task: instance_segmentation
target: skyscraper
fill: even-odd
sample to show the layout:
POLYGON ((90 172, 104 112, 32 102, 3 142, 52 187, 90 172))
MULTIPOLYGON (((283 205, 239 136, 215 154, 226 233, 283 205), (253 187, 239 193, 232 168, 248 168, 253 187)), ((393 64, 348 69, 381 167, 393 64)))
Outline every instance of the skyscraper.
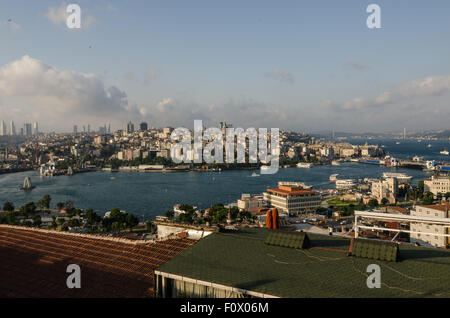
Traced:
POLYGON ((28 137, 32 136, 32 125, 31 123, 27 123, 25 124, 24 125, 24 135, 28 137))
POLYGON ((140 125, 140 129, 141 131, 145 131, 148 130, 148 124, 146 122, 142 122, 140 125))
POLYGON ((73 132, 75 135, 79 132, 78 131, 77 125, 74 125, 73 128, 73 132))
POLYGON ((134 124, 130 121, 127 125, 127 133, 133 133, 134 131, 134 124))
POLYGON ((89 130, 86 132, 90 133, 90 125, 89 123, 87 127, 89 127, 87 129, 89 130))
POLYGON ((0 123, 0 135, 2 136, 6 136, 6 125, 4 121, 3 121, 1 122, 0 123))
POLYGON ((16 131, 15 126, 13 121, 11 119, 10 124, 10 134, 11 136, 15 136, 16 135, 16 131))
POLYGON ((34 122, 33 127, 33 134, 34 136, 38 136, 39 133, 38 124, 37 122, 34 122))

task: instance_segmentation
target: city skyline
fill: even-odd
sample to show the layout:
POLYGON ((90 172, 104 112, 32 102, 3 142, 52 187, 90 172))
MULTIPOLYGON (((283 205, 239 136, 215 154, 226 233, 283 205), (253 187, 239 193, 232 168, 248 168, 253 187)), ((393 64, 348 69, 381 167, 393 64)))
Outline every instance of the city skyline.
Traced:
POLYGON ((238 126, 273 127, 288 130, 307 131, 330 130, 356 132, 399 130, 405 127, 408 131, 447 128, 449 115, 450 67, 447 61, 450 45, 445 40, 450 32, 450 23, 446 17, 450 4, 443 1, 436 2, 432 11, 425 3, 417 1, 378 1, 382 11, 382 29, 371 30, 366 27, 366 3, 351 1, 343 3, 287 1, 283 7, 271 2, 256 2, 241 3, 235 2, 224 4, 202 1, 194 4, 176 3, 177 12, 171 4, 136 1, 131 8, 117 1, 80 2, 84 23, 81 30, 69 30, 65 25, 65 3, 60 1, 44 1, 25 4, 31 10, 21 10, 24 4, 19 1, 6 1, 0 4, 0 42, 8 43, 0 53, 0 117, 7 122, 19 117, 28 122, 40 121, 42 131, 70 131, 75 123, 91 122, 91 127, 100 127, 106 120, 115 128, 122 127, 125 121, 146 122, 151 126, 191 127, 194 120, 202 120, 211 127, 224 120, 238 126), (175 27, 166 17, 170 13, 182 28, 175 27))

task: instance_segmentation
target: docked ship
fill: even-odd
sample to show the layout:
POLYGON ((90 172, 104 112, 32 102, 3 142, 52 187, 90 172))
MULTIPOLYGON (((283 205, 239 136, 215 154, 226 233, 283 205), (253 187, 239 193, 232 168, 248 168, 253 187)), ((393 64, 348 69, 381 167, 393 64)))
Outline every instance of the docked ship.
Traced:
POLYGON ((383 174, 383 178, 395 178, 399 181, 408 182, 412 179, 412 176, 409 176, 403 173, 385 172, 383 174))
POLYGON ((297 164, 297 167, 300 168, 311 168, 313 165, 310 163, 305 163, 301 162, 297 164))
POLYGON ((330 163, 334 166, 340 166, 340 161, 336 160, 334 160, 330 163))
POLYGON ((447 149, 439 152, 441 153, 439 154, 444 155, 449 155, 450 154, 448 150, 447 149))
POLYGON ((34 189, 35 187, 32 185, 30 177, 25 177, 24 182, 22 187, 20 187, 20 190, 22 190, 26 191, 34 189))
POLYGON ((42 164, 40 168, 40 176, 48 177, 52 177, 54 174, 56 170, 56 166, 53 160, 51 160, 46 163, 47 164, 42 164))

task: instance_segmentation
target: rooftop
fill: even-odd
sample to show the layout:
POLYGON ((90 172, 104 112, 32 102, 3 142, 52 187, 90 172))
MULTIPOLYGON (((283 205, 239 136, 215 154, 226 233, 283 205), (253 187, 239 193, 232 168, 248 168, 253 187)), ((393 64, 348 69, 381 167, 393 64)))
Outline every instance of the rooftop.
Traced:
POLYGON ((317 192, 313 190, 308 190, 304 189, 301 187, 291 186, 281 185, 277 188, 271 188, 267 189, 267 192, 283 195, 309 195, 316 194, 317 192))
POLYGON ((388 262, 362 258, 350 257, 340 251, 348 251, 350 240, 342 238, 312 234, 308 233, 313 248, 304 250, 266 245, 265 240, 269 232, 265 229, 244 229, 244 230, 215 233, 208 236, 159 267, 158 271, 194 279, 281 297, 450 297, 450 252, 444 250, 400 245, 400 262, 388 262), (369 289, 366 284, 367 275, 366 271, 368 264, 379 264, 382 272, 382 289, 369 289))
POLYGON ((0 254, 2 258, 0 265, 0 297, 38 298, 73 298, 97 297, 120 298, 130 298, 153 297, 153 270, 159 266, 196 242, 188 239, 178 239, 142 244, 126 240, 118 241, 104 239, 91 235, 80 236, 57 232, 23 228, 22 229, 5 226, 0 226, 0 254), (81 289, 69 289, 66 285, 67 274, 66 269, 69 264, 78 264, 81 269, 81 289))

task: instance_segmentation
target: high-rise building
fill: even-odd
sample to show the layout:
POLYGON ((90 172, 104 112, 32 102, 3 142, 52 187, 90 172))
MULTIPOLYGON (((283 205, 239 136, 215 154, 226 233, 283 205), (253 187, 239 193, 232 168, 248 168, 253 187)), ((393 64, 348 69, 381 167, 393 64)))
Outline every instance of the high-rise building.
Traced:
POLYGON ((112 125, 108 124, 108 134, 111 134, 111 126, 112 125))
POLYGON ((6 125, 4 121, 3 121, 1 122, 0 123, 0 135, 2 136, 6 136, 6 125))
POLYGON ((34 136, 38 136, 39 133, 38 124, 37 122, 34 122, 33 127, 33 134, 34 136))
POLYGON ((32 136, 32 124, 30 123, 25 123, 24 126, 24 135, 28 137, 32 136))
POLYGON ((86 132, 90 133, 90 125, 89 123, 87 127, 89 127, 87 129, 89 130, 86 132))
POLYGON ((83 133, 86 133, 86 127, 87 126, 83 125, 83 133))
POLYGON ((16 131, 15 126, 13 121, 11 121, 10 124, 10 134, 11 136, 15 136, 16 135, 16 131))
POLYGON ((148 124, 146 122, 142 122, 140 125, 140 129, 141 131, 145 131, 148 130, 148 124))
POLYGON ((130 121, 127 125, 127 133, 133 133, 134 131, 134 124, 130 121))
POLYGON ((78 133, 78 129, 77 125, 74 125, 73 128, 73 133, 76 134, 78 133))

